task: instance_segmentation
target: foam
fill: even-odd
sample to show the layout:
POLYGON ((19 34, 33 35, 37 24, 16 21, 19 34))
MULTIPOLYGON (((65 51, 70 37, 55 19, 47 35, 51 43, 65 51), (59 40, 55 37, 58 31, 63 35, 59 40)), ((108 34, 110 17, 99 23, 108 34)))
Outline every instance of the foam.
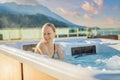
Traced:
POLYGON ((114 56, 113 56, 107 59, 97 59, 96 62, 101 62, 105 63, 107 68, 112 69, 120 69, 120 57, 116 55, 114 56))

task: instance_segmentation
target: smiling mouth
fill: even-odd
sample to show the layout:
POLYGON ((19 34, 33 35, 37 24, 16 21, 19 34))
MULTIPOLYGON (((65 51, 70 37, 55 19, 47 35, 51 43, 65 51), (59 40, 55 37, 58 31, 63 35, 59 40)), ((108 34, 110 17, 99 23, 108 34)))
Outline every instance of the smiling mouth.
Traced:
POLYGON ((50 40, 50 38, 44 40, 46 40, 46 41, 50 40))

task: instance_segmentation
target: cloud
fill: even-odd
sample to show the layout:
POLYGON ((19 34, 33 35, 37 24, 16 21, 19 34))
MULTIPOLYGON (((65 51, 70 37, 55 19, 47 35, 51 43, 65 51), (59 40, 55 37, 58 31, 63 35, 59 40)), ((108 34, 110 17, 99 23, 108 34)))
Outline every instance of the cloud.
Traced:
POLYGON ((91 19, 92 16, 88 14, 85 14, 83 17, 86 19, 91 19))
POLYGON ((115 23, 115 19, 112 17, 108 18, 107 17, 107 22, 110 24, 114 24, 115 23))
POLYGON ((63 14, 67 14, 67 11, 62 8, 57 8, 56 10, 61 13, 63 14))
POLYGON ((71 15, 74 17, 79 18, 80 16, 81 15, 77 12, 70 12, 70 16, 71 15))
POLYGON ((39 0, 2 0, 1 3, 10 2, 16 2, 18 4, 25 4, 34 5, 39 4, 39 0))
POLYGON ((90 12, 94 14, 98 14, 100 12, 96 9, 98 8, 95 8, 93 4, 86 1, 85 2, 82 6, 82 10, 83 9, 90 12))
POLYGON ((57 12, 61 13, 59 14, 67 15, 78 18, 80 17, 80 14, 77 12, 66 10, 63 8, 56 8, 57 12))
POLYGON ((114 6, 112 9, 115 11, 118 11, 118 6, 114 6))
POLYGON ((94 1, 98 6, 100 9, 103 8, 103 0, 94 0, 94 1))
POLYGON ((40 3, 39 0, 15 0, 19 3, 24 4, 28 4, 35 5, 40 3))
POLYGON ((107 17, 109 18, 105 18, 107 19, 103 22, 105 27, 109 27, 120 28, 120 22, 119 24, 120 20, 118 18, 118 20, 114 17, 107 17))

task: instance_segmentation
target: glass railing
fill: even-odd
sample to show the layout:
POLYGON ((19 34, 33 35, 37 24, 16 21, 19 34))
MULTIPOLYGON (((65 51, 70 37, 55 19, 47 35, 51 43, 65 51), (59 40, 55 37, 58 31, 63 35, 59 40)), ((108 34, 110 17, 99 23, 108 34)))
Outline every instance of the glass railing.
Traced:
MULTIPOLYGON (((86 37, 90 36, 88 37, 99 35, 120 35, 120 28, 111 28, 97 29, 93 28, 95 29, 87 28, 82 29, 76 28, 57 28, 56 31, 56 38, 60 38, 71 37, 86 37)), ((17 29, 19 28, 10 29, 12 28, 8 28, 6 29, 0 29, 0 40, 36 40, 41 39, 42 35, 41 32, 41 28, 23 28, 17 29)))

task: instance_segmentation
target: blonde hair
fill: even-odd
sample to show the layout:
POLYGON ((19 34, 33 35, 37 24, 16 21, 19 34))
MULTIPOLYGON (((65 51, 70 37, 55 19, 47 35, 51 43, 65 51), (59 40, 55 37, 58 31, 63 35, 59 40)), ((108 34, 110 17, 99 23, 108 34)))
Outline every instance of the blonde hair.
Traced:
POLYGON ((57 32, 56 31, 54 24, 50 23, 45 23, 42 28, 42 30, 46 27, 51 27, 53 31, 53 32, 57 32))

